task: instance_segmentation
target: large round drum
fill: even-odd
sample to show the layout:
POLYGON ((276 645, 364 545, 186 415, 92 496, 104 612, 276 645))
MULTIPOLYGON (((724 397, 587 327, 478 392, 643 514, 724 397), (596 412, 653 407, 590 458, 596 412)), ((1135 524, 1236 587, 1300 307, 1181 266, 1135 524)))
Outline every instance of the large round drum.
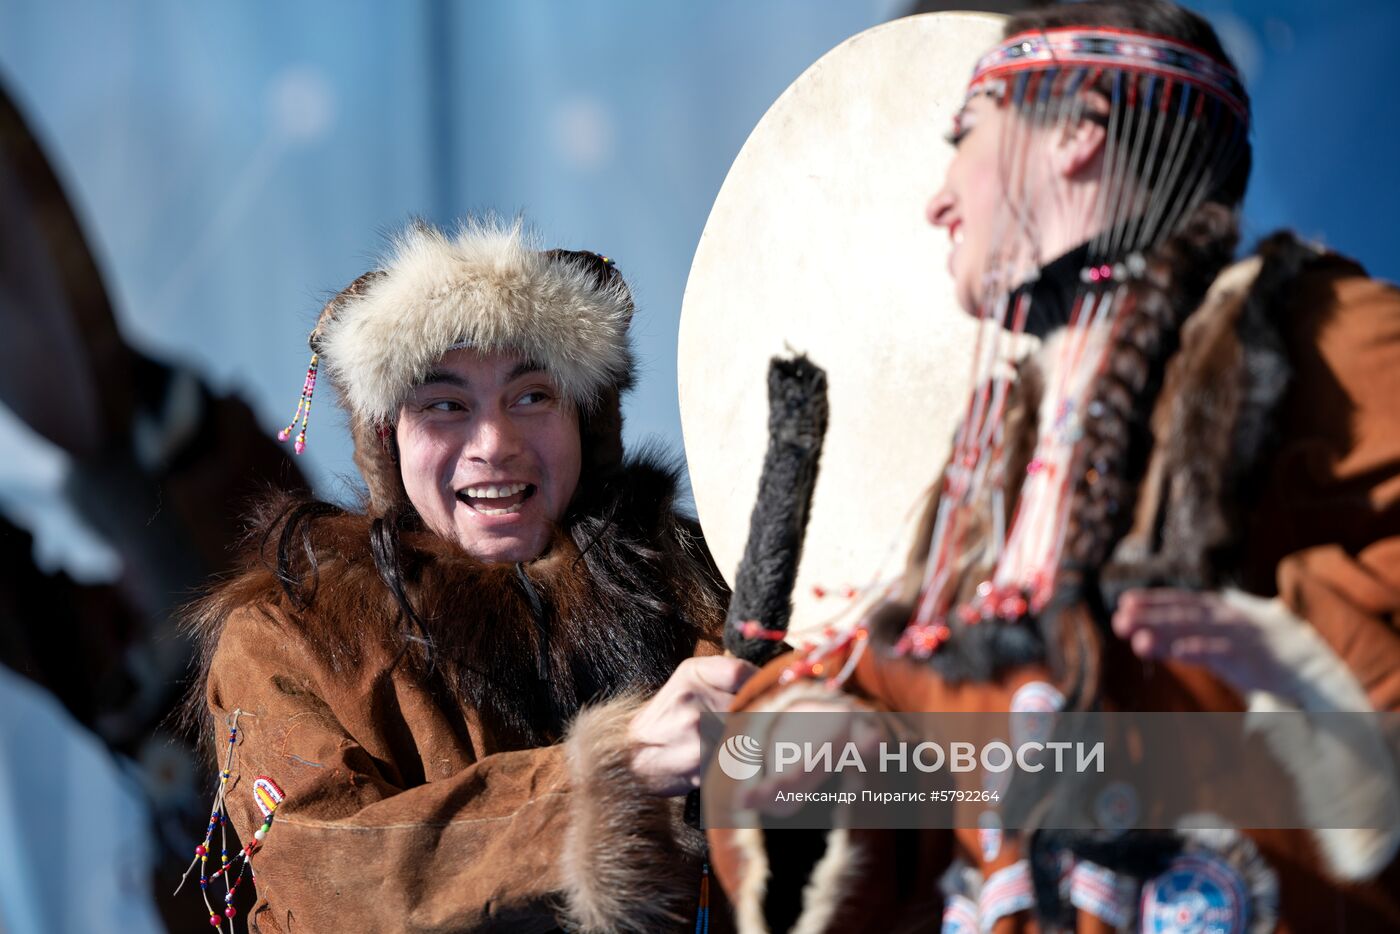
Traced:
POLYGON ((793 632, 816 627, 841 614, 843 593, 891 575, 903 561, 924 495, 940 470, 968 392, 975 323, 958 309, 947 267, 948 237, 924 220, 924 206, 940 184, 953 150, 943 138, 960 104, 977 55, 1000 39, 1003 17, 985 14, 935 13, 885 23, 847 40, 806 70, 766 113, 745 144, 724 182, 700 240, 685 293, 679 340, 679 394, 686 453, 699 516, 713 554, 732 586, 742 553, 767 440, 766 376, 770 357, 802 351, 829 375, 830 421, 794 599, 793 632))

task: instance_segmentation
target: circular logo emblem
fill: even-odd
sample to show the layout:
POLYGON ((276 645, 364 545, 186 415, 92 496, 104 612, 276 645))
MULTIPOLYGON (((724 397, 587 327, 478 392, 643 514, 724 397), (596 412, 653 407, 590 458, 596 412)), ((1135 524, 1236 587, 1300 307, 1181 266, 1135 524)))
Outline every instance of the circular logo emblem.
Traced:
POLYGON ((758 741, 745 734, 737 734, 725 740, 718 752, 718 761, 721 769, 726 776, 737 781, 747 780, 757 775, 762 766, 762 748, 758 741))
POLYGON ((1054 686, 1042 681, 1033 681, 1025 684, 1014 693, 1010 704, 1012 743, 1018 746, 1031 742, 1043 743, 1049 740, 1054 730, 1057 714, 1064 705, 1063 695, 1054 686))
POLYGON ((1114 781, 1105 785, 1095 798, 1093 808, 1094 817, 1102 829, 1115 832, 1121 832, 1135 826, 1138 820, 1140 811, 1138 797, 1131 785, 1122 781, 1114 781))
POLYGON ((1167 870, 1144 885, 1142 896, 1142 931, 1152 934, 1244 934, 1247 918, 1247 894, 1243 878, 1225 861, 1211 854, 1195 853, 1177 856, 1167 870))

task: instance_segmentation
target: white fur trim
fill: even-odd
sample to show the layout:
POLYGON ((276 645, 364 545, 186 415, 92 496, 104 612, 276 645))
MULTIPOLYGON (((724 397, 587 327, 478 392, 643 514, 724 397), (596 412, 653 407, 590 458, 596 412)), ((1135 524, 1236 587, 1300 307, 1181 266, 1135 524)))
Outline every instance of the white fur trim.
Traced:
MULTIPOLYGON (((792 934, 808 934, 827 930, 839 906, 863 866, 858 851, 846 829, 836 828, 827 833, 825 850, 803 888, 801 909, 792 934)), ((734 830, 733 841, 742 858, 742 875, 734 903, 736 920, 740 934, 768 934, 764 913, 764 901, 772 871, 764 845, 764 831, 757 829, 734 830)), ((819 682, 802 681, 777 692, 749 709, 747 713, 783 713, 800 704, 811 703, 848 707, 851 713, 869 711, 851 696, 832 689, 819 682)))
POLYGON ((667 799, 647 795, 629 765, 634 747, 628 734, 631 720, 644 701, 640 697, 626 696, 580 711, 563 742, 571 779, 571 818, 560 843, 559 866, 564 910, 570 930, 589 932, 648 932, 683 927, 699 883, 698 862, 679 859, 681 847, 673 832, 675 810, 684 799, 667 799))
POLYGON ((1336 735, 1335 726, 1315 727, 1301 717, 1264 717, 1270 712, 1371 712, 1365 692, 1342 660, 1309 624, 1292 613, 1279 599, 1268 600, 1229 589, 1222 596, 1227 603, 1249 616, 1258 626, 1265 646, 1294 677, 1286 695, 1254 690, 1248 695, 1249 727, 1261 733, 1272 752, 1296 779, 1298 802, 1306 817, 1318 822, 1327 814, 1330 822, 1354 821, 1359 828, 1311 830, 1329 872, 1340 881, 1361 881, 1373 877, 1400 852, 1400 788, 1386 742, 1380 735, 1361 735, 1365 718, 1355 718, 1357 728, 1344 737, 1336 735))
MULTIPOLYGON (((827 833, 825 849, 803 887, 799 914, 791 934, 817 934, 829 930, 843 899, 851 893, 853 883, 858 881, 863 862, 848 829, 836 828, 827 833)), ((741 877, 734 898, 735 919, 740 934, 769 934, 763 907, 772 870, 764 844, 764 833, 761 829, 747 828, 734 831, 731 838, 733 847, 740 853, 741 877)))
POLYGON ((860 857, 859 849, 852 841, 849 830, 838 827, 827 834, 825 851, 815 866, 802 892, 802 908, 792 934, 820 934, 831 929, 831 925, 842 902, 851 892, 852 884, 858 882, 864 862, 860 857))
POLYGON ((762 830, 755 828, 741 828, 732 833, 732 845, 740 854, 741 875, 738 890, 734 895, 735 920, 740 934, 768 934, 763 905, 766 894, 770 871, 762 830))
POLYGON ((377 424, 392 421, 405 395, 454 346, 465 342, 484 352, 514 352, 537 362, 549 371, 565 395, 587 408, 603 389, 626 379, 632 367, 627 335, 632 308, 630 296, 620 279, 602 288, 591 271, 565 259, 548 259, 518 221, 509 227, 490 221, 466 221, 454 237, 424 225, 414 225, 396 238, 391 252, 381 265, 383 275, 368 283, 361 295, 350 297, 323 328, 321 345, 327 369, 352 411, 377 424))
POLYGON ((1291 612, 1281 600, 1261 598, 1235 589, 1225 589, 1221 595, 1223 601, 1249 618, 1256 625, 1263 646, 1276 660, 1276 666, 1293 674, 1289 685, 1281 691, 1287 698, 1277 702, 1290 704, 1293 708, 1314 712, 1371 712, 1372 708, 1362 687, 1341 659, 1309 624, 1291 612))

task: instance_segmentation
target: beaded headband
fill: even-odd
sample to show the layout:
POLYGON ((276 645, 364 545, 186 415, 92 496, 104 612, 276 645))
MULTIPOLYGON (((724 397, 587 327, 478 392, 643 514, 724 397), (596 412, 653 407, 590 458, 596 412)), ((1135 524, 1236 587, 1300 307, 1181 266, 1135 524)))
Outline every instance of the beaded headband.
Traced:
POLYGON ((1227 105, 1241 121, 1248 121, 1248 106, 1242 84, 1235 69, 1199 48, 1171 39, 1149 33, 1102 27, 1095 28, 1071 27, 1022 32, 1009 38, 979 60, 968 88, 968 96, 991 92, 1003 96, 1007 78, 1053 68, 1118 70, 1153 76, 1169 84, 1175 82, 1193 86, 1227 105))
MULTIPOLYGON (((1196 47, 1151 33, 1109 28, 1073 27, 1021 32, 1003 41, 979 60, 967 89, 968 99, 984 94, 1031 117, 1003 123, 993 142, 1002 203, 981 220, 987 230, 978 313, 984 326, 974 369, 974 388, 940 491, 916 607, 896 650, 917 657, 929 657, 959 632, 985 621, 1016 622, 1035 618, 1075 579, 1062 573, 1082 557, 1086 536, 1074 536, 1089 502, 1114 486, 1099 481, 1116 468, 1097 429, 1106 404, 1098 396, 1135 305, 1128 285, 1148 269, 1147 253, 1173 234, 1226 179, 1248 148, 1248 99, 1237 74, 1225 61, 1196 47), (1077 249, 1079 280, 1068 296, 1063 332, 1044 362, 1052 374, 1040 411, 1057 413, 1037 431, 1034 451, 1012 487, 999 446, 1009 389, 1006 376, 999 374, 998 342, 1025 329, 1037 291, 1030 287, 1054 257, 1041 255, 1040 222, 1052 211, 1084 225, 1087 237, 1077 249), (1104 124, 1101 159, 1084 173, 1096 173, 1097 190, 1089 200, 1071 207, 1056 175, 1039 170, 1050 133, 1034 133, 1035 127, 1064 127, 1077 118, 1104 124), (1104 115, 1085 108, 1077 92, 1084 86, 1102 87, 1110 105, 1104 115), (976 565, 979 521, 991 528, 985 568, 976 565), (1016 510, 1002 514, 1013 493, 1016 510)), ((954 144, 966 133, 961 113, 954 121, 954 144)))

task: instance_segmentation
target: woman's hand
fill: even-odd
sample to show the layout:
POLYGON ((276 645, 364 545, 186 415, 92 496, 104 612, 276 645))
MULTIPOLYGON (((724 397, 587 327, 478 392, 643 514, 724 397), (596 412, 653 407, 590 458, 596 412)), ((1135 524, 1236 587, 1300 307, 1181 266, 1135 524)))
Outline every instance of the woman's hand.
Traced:
POLYGON ((708 714, 727 712, 734 697, 743 685, 758 669, 749 662, 729 657, 712 656, 688 659, 680 664, 661 690, 637 712, 631 723, 630 738, 638 746, 631 767, 650 793, 660 796, 680 795, 698 787, 711 750, 719 735, 720 723, 708 714))
POLYGON ((1123 594, 1111 622, 1115 634, 1128 641, 1135 655, 1146 660, 1170 660, 1203 666, 1240 693, 1256 690, 1277 691, 1291 680, 1270 641, 1270 621, 1245 609, 1253 604, 1226 600, 1218 593, 1168 589, 1138 589, 1123 594))

